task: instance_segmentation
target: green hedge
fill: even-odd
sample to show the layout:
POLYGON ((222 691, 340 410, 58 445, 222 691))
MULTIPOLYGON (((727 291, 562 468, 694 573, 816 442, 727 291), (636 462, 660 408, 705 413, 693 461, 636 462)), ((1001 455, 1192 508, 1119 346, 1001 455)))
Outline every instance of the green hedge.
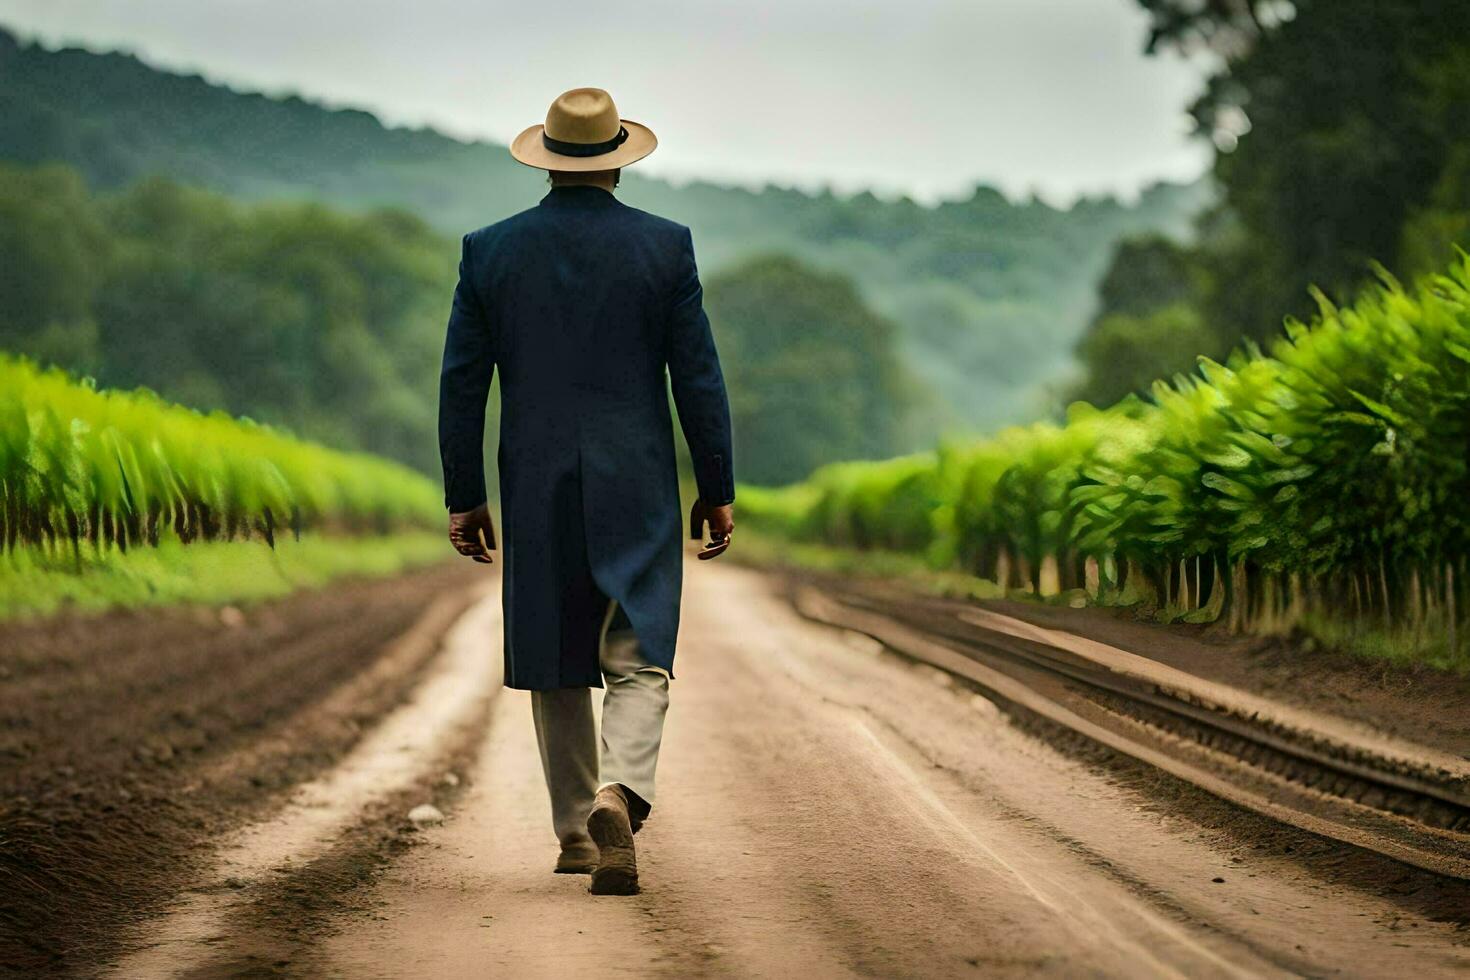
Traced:
POLYGON ((432 482, 405 467, 372 456, 332 451, 257 424, 218 413, 206 415, 165 401, 149 391, 99 391, 56 370, 42 370, 29 362, 0 355, 0 541, 7 552, 22 544, 120 546, 155 543, 167 531, 183 540, 229 538, 256 533, 272 541, 277 529, 316 526, 339 530, 381 532, 403 527, 432 525, 442 516, 441 496, 432 482))
POLYGON ((1352 307, 1338 310, 1319 296, 1321 312, 1310 326, 1292 321, 1268 353, 1244 348, 1223 365, 1201 357, 1197 374, 1156 382, 1148 399, 1130 398, 1106 410, 1074 404, 1064 424, 1036 423, 973 445, 947 445, 926 456, 824 467, 800 487, 743 493, 744 517, 793 537, 855 547, 922 551, 936 567, 955 566, 1013 587, 1048 592, 1085 587, 1101 602, 1150 598, 1171 614, 1206 620, 1224 614, 1234 625, 1281 625, 1315 615, 1376 622, 1456 653, 1466 606, 1467 515, 1470 496, 1470 257, 1463 256, 1448 272, 1406 289, 1387 276, 1352 307))

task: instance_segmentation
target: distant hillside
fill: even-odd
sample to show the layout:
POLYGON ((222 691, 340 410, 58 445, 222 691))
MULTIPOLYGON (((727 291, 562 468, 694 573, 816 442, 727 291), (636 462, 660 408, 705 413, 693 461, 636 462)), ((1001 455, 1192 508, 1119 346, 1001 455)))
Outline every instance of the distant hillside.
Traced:
MULTIPOLYGON (((755 252, 788 252, 816 266, 842 270, 858 282, 867 302, 896 323, 901 353, 932 395, 929 425, 913 427, 921 441, 937 427, 984 430, 1047 410, 1047 394, 1072 368, 1072 350, 1092 311, 1095 285, 1118 238, 1148 230, 1186 237, 1191 216, 1207 199, 1203 186, 1155 185, 1130 207, 1110 197, 1085 200, 1064 211, 1036 201, 1016 203, 982 185, 967 199, 930 208, 905 200, 884 202, 867 193, 848 198, 771 188, 756 192, 701 183, 681 187, 629 173, 622 192, 626 201, 691 225, 705 270, 715 271, 755 252)), ((387 128, 366 111, 328 109, 299 98, 269 98, 154 69, 130 55, 47 49, 0 31, 0 158, 26 163, 66 161, 99 187, 121 186, 145 175, 162 174, 245 198, 313 199, 356 210, 387 205, 410 209, 444 232, 460 233, 528 206, 544 193, 543 177, 513 162, 499 144, 459 142, 434 131, 387 128)))
MULTIPOLYGON (((191 407, 243 415, 340 448, 369 450, 438 475, 436 412, 446 299, 455 287, 459 243, 402 210, 348 214, 318 203, 241 203, 227 196, 153 176, 112 191, 90 191, 80 173, 62 163, 26 166, 0 161, 0 355, 17 354, 93 377, 103 387, 145 386, 191 407)), ((742 479, 774 483, 797 481, 822 464, 848 458, 888 456, 906 447, 915 387, 896 348, 896 327, 864 304, 853 280, 779 256, 757 258, 705 276, 707 304, 725 362, 742 479)))

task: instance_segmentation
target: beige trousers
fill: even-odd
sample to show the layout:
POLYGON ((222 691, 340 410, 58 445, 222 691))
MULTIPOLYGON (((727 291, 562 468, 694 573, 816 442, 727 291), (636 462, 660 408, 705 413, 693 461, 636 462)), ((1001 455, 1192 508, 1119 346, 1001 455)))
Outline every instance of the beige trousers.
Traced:
MULTIPOLYGON (((605 684, 599 741, 590 688, 573 688, 532 692, 532 711, 543 770, 550 795, 554 830, 563 846, 587 840, 586 821, 598 789, 611 784, 621 784, 650 806, 654 800, 654 776, 669 697, 669 674, 643 659, 636 634, 630 629, 609 630, 617 607, 612 601, 604 619, 600 651, 600 665, 605 684)), ((637 810, 637 800, 629 800, 637 810)))

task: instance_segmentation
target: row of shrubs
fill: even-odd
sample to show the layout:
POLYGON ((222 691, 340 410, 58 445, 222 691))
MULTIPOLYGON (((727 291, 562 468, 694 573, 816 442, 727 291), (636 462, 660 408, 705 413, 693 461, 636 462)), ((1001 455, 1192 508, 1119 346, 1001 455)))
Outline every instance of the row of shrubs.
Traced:
POLYGON ((1467 529, 1470 519, 1470 259, 1463 255, 1446 273, 1405 288, 1387 275, 1349 308, 1337 309, 1319 295, 1320 314, 1308 325, 1291 320, 1269 351, 1247 346, 1222 364, 1201 357, 1197 373, 1155 383, 1148 398, 1131 397, 1105 410, 1074 404, 1062 424, 1040 423, 1005 431, 993 438, 899 459, 830 465, 795 487, 743 490, 743 517, 789 537, 851 547, 923 553, 935 567, 958 567, 1006 586, 1044 593, 1086 588, 1100 602, 1151 601, 1167 614, 1228 621, 1238 627, 1275 627, 1317 617, 1340 623, 1370 621, 1452 658, 1458 655, 1467 602, 1467 529))
POLYGON ((156 543, 165 532, 187 541, 257 534, 272 542, 278 530, 316 526, 337 530, 378 532, 437 521, 443 513, 438 489, 427 478, 401 465, 368 455, 337 452, 225 413, 204 414, 167 402, 149 391, 101 391, 58 370, 42 370, 29 361, 0 355, 0 547, 8 551, 20 545, 119 547, 156 543))

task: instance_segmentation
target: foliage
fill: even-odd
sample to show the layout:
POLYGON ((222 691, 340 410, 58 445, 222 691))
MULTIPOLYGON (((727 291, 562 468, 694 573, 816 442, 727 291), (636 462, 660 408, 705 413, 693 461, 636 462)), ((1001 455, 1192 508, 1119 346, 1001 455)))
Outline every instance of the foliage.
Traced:
MULTIPOLYGON (((32 171, 0 165, 0 305, 0 322, 6 332, 0 336, 8 344, 23 338, 35 345, 42 330, 54 324, 76 324, 90 318, 93 297, 101 285, 110 239, 79 174, 64 167, 47 167, 32 171)), ((60 352, 69 356, 92 354, 90 350, 60 352)))
POLYGON ((1459 664, 1470 575, 1470 395, 1470 256, 1461 256, 1448 272, 1405 290, 1389 277, 1348 309, 1323 304, 1311 327, 1292 320, 1267 355, 1249 344, 1223 364, 1201 357, 1198 374, 1155 383, 1148 401, 1129 397, 1107 411, 1075 405, 1065 425, 1035 424, 969 447, 944 447, 937 455, 824 467, 801 487, 742 496, 745 513, 755 524, 834 544, 927 552, 932 561, 1041 593, 1088 587, 1100 601, 1149 596, 1169 614, 1207 619, 1223 614, 1234 624, 1276 629, 1322 612, 1407 636, 1429 657, 1459 664))
POLYGON ((185 541, 261 535, 270 543, 280 529, 308 526, 383 532, 401 526, 423 526, 437 520, 442 511, 438 490, 429 480, 395 463, 373 457, 328 450, 259 425, 220 414, 206 415, 166 402, 149 391, 99 391, 56 370, 42 370, 27 362, 0 356, 0 544, 6 552, 28 544, 54 551, 65 544, 79 563, 84 541, 95 551, 156 543, 167 533, 185 541))
MULTIPOLYGON (((1432 271, 1449 263, 1458 244, 1470 246, 1470 139, 1451 150, 1449 160, 1434 187, 1427 202, 1412 209, 1404 229, 1400 256, 1404 269, 1416 273, 1432 271)), ((1470 105, 1470 69, 1463 73, 1461 89, 1455 96, 1461 106, 1470 105)), ((1470 113, 1461 123, 1470 128, 1470 113)), ((1462 56, 1470 61, 1470 49, 1462 56)))
POLYGON ((1397 272, 1420 272, 1406 261, 1404 231, 1417 212, 1435 206, 1436 189, 1453 179, 1470 146, 1470 33, 1464 29, 1464 5, 1456 0, 1385 3, 1375 0, 1232 0, 1202 4, 1187 0, 1139 0, 1153 14, 1155 43, 1186 47, 1203 40, 1224 55, 1222 66, 1192 110, 1201 132, 1218 144, 1215 173, 1236 232, 1215 244, 1210 263, 1218 274, 1202 299, 1208 320, 1260 339, 1274 334, 1282 311, 1306 316, 1309 285, 1345 297, 1369 276, 1373 256, 1397 272))
POLYGON ((1099 405, 1112 404, 1127 395, 1145 391, 1161 373, 1170 375, 1190 371, 1200 353, 1215 353, 1216 339, 1193 307, 1185 303, 1177 303, 1143 314, 1111 313, 1094 323, 1078 346, 1079 357, 1088 368, 1086 383, 1075 393, 1077 398, 1099 405))
POLYGON ((1137 0, 1150 16, 1150 33, 1147 48, 1151 54, 1162 45, 1172 45, 1190 49, 1203 44, 1226 54, 1235 53, 1247 48, 1269 30, 1295 14, 1297 4, 1291 0, 1137 0))
POLYGON ((863 304, 852 281, 838 274, 821 273, 785 256, 758 257, 709 279, 705 294, 730 391, 736 455, 742 474, 759 483, 789 482, 834 459, 883 457, 902 448, 902 423, 914 398, 911 384, 894 351, 894 327, 863 304))
POLYGON ((1115 248, 1110 266, 1098 286, 1099 317, 1114 314, 1142 317, 1164 307, 1186 302, 1196 295, 1203 272, 1196 267, 1196 259, 1191 249, 1164 236, 1152 235, 1124 239, 1115 248))
MULTIPOLYGON (((1182 261, 1144 309, 1123 309, 1104 293, 1094 330, 1118 311, 1142 318, 1183 301, 1194 308, 1210 338, 1198 351, 1217 355, 1245 340, 1274 337, 1284 314, 1304 317, 1312 312, 1311 286, 1345 302, 1373 278, 1373 257, 1404 278, 1431 272, 1453 261, 1455 247, 1470 245, 1470 32, 1465 31, 1463 3, 1453 0, 1384 3, 1379 0, 1137 0, 1151 16, 1150 50, 1209 48, 1217 66, 1192 111, 1200 136, 1211 139, 1217 150, 1213 175, 1221 194, 1218 207, 1200 216, 1193 247, 1178 250, 1182 261)), ((1104 352, 1082 350, 1091 380, 1078 393, 1097 402, 1114 390, 1104 352)), ((1107 277, 1135 278, 1136 247, 1118 249, 1107 277)), ((1155 374, 1177 370, 1175 351, 1165 345, 1154 360, 1155 374)), ((1147 347, 1127 344, 1126 357, 1148 361, 1147 347)))
POLYGON ((1110 404, 1131 393, 1144 394, 1155 378, 1191 370, 1198 354, 1217 356, 1228 350, 1206 323, 1196 305, 1211 277, 1196 249, 1158 235, 1123 239, 1116 247, 1110 265, 1098 288, 1098 309, 1075 349, 1085 373, 1072 392, 1072 397, 1098 405, 1110 404))
POLYGON ((238 206, 221 197, 153 179, 115 195, 91 195, 76 173, 55 165, 32 170, 0 167, 0 336, 0 347, 95 376, 111 386, 149 385, 175 401, 257 418, 341 447, 373 450, 431 471, 437 464, 433 406, 445 312, 455 273, 455 249, 415 218, 392 211, 350 217, 314 205, 238 206))
MULTIPOLYGON (((1206 188, 1162 184, 1145 190, 1134 206, 1109 197, 1087 198, 1063 209, 1036 200, 1012 201, 987 185, 933 207, 911 201, 770 187, 754 191, 695 182, 680 186, 644 177, 634 167, 618 192, 630 203, 691 225, 704 272, 715 273, 763 252, 789 253, 807 265, 852 277, 866 303, 895 324, 898 356, 933 396, 927 408, 927 432, 949 427, 983 430, 1035 417, 1051 406, 1050 386, 1072 368, 1070 351, 1091 313, 1094 288, 1116 239, 1138 233, 1188 234, 1188 220, 1207 200, 1206 188)), ((93 186, 110 190, 157 174, 245 199, 313 200, 362 212, 393 206, 417 215, 450 238, 534 204, 546 188, 534 172, 513 162, 501 145, 463 143, 430 130, 387 129, 365 111, 332 110, 296 97, 268 98, 153 69, 132 56, 22 45, 0 30, 0 158, 29 163, 63 161, 79 169, 93 186)), ((322 413, 321 428, 298 427, 314 438, 381 451, 422 466, 433 440, 410 449, 349 439, 358 433, 334 414, 322 413)), ((292 304, 296 286, 273 279, 273 294, 292 304)), ((229 403, 222 407, 266 417, 257 406, 229 403)), ((171 394, 202 404, 203 388, 171 394)), ((411 388, 418 366, 410 359, 403 368, 411 388)), ((442 329, 442 308, 429 325, 442 329)), ((368 321, 370 333, 389 327, 368 321)))
MULTIPOLYGON (((445 311, 455 272, 454 247, 411 217, 390 211, 352 217, 314 205, 242 205, 154 178, 116 195, 91 195, 75 172, 56 165, 28 170, 0 167, 0 239, 0 274, 17 287, 0 293, 0 347, 91 374, 108 386, 146 385, 189 405, 246 415, 343 448, 368 449, 436 473, 435 397, 445 311)), ((732 390, 742 469, 761 481, 791 480, 834 458, 885 456, 905 447, 904 420, 914 393, 895 349, 894 326, 864 305, 850 279, 769 255, 708 278, 707 294, 732 390)), ((494 406, 487 434, 494 439, 494 406)))

